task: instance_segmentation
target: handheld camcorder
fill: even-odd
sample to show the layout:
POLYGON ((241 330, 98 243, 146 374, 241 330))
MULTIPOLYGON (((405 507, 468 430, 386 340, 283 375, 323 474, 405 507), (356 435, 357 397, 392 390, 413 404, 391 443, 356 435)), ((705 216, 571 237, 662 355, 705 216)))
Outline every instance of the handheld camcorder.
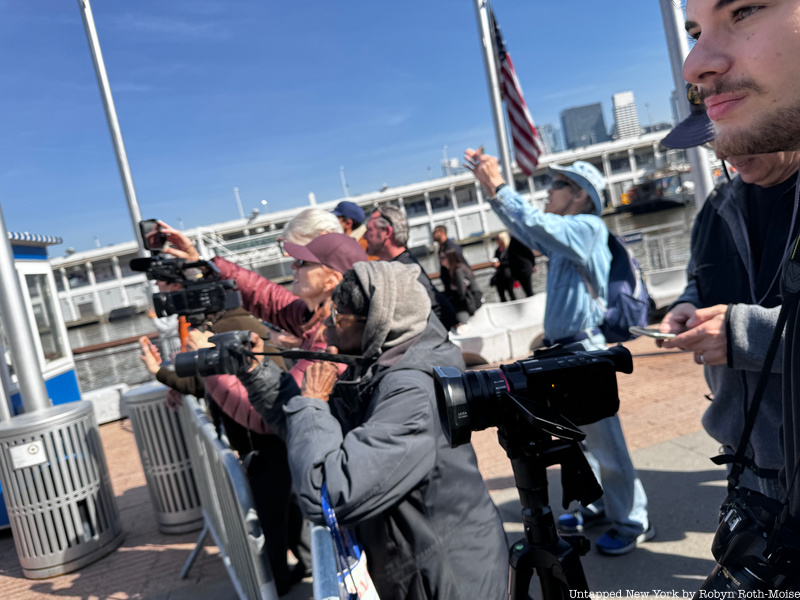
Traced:
POLYGON ((735 488, 727 497, 720 508, 720 521, 712 546, 712 552, 718 564, 697 592, 695 598, 727 597, 734 598, 754 598, 783 597, 767 595, 770 590, 800 590, 800 575, 797 570, 798 538, 788 526, 779 524, 783 510, 781 502, 745 488, 735 488))
POLYGON ((558 437, 573 438, 574 425, 589 424, 616 414, 619 406, 616 371, 631 373, 633 368, 630 352, 621 346, 595 351, 568 351, 559 346, 538 351, 531 357, 495 369, 461 372, 451 367, 434 367, 434 382, 437 402, 444 432, 453 448, 469 442, 472 431, 479 431, 489 427, 506 425, 516 418, 558 437))
POLYGON ((190 324, 196 326, 204 322, 209 316, 242 306, 242 300, 234 280, 221 280, 219 270, 213 263, 206 261, 190 262, 161 253, 165 240, 159 228, 156 220, 147 220, 140 223, 143 238, 146 242, 146 247, 154 253, 152 257, 132 259, 130 265, 132 270, 146 273, 148 278, 169 284, 178 284, 181 289, 155 293, 152 298, 154 310, 159 317, 175 314, 186 317, 190 324))
POLYGON ((209 341, 216 346, 177 354, 175 358, 175 373, 181 377, 190 377, 196 374, 205 377, 210 375, 233 374, 245 373, 251 366, 250 359, 253 355, 251 351, 252 345, 249 331, 230 331, 212 336, 209 341))

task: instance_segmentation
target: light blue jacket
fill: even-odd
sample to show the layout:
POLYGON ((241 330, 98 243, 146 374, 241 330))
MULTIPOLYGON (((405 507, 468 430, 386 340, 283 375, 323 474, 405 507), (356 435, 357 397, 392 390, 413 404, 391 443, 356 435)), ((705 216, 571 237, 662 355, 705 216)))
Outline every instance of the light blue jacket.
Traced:
POLYGON ((548 295, 544 321, 545 337, 549 340, 558 340, 602 324, 604 310, 588 290, 581 273, 585 274, 604 305, 607 298, 611 255, 608 245, 608 230, 600 217, 588 214, 565 216, 545 213, 531 206, 527 200, 507 187, 503 187, 496 198, 491 200, 491 205, 511 234, 526 245, 548 257, 547 290, 548 295))

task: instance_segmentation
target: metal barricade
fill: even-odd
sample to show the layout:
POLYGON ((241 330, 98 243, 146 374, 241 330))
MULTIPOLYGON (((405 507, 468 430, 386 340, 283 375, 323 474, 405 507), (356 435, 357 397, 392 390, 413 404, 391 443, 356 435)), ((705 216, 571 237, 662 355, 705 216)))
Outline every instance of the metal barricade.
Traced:
POLYGON ((203 525, 203 517, 192 464, 181 423, 176 412, 168 408, 165 401, 168 388, 157 382, 150 382, 134 389, 123 395, 123 404, 130 419, 147 484, 148 490, 160 531, 166 534, 184 533, 201 529, 203 525))
POLYGON ((329 527, 310 524, 311 534, 312 573, 313 583, 313 600, 340 600, 337 566, 333 539, 329 527))
POLYGON ((278 596, 266 553, 265 542, 248 482, 238 459, 229 446, 218 439, 215 428, 194 398, 185 396, 182 408, 179 412, 192 462, 205 520, 205 525, 200 537, 181 574, 185 578, 209 534, 217 545, 240 600, 277 600, 278 596))
POLYGON ((63 404, 18 416, 0 424, 0 476, 16 549, 25 576, 34 579, 50 577, 74 571, 101 558, 116 549, 122 543, 124 536, 93 409, 90 401, 63 404))

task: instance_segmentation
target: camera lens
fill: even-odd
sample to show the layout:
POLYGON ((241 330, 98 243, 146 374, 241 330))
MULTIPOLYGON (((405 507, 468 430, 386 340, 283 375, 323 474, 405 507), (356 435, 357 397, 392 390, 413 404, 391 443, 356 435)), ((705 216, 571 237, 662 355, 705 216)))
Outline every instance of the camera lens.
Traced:
POLYGON ((220 352, 218 348, 213 347, 211 348, 204 348, 191 352, 179 353, 175 358, 175 371, 178 376, 183 377, 191 377, 195 375, 206 376, 226 373, 220 364, 220 352))
POLYGON ((444 434, 453 448, 469 442, 472 430, 479 431, 499 423, 497 416, 502 407, 495 401, 501 393, 508 389, 505 379, 499 370, 469 371, 463 373, 452 367, 434 367, 434 384, 438 408, 444 434))

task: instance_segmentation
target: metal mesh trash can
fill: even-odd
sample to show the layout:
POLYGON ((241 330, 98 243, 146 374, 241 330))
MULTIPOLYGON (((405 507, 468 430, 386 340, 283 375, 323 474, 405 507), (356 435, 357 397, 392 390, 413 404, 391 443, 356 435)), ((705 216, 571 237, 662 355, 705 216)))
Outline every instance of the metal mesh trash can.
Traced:
POLYGON ((0 476, 16 549, 25 576, 34 579, 50 577, 73 571, 95 561, 116 549, 122 543, 124 536, 93 409, 89 401, 64 404, 18 416, 0 424, 0 476))
POLYGON ((138 387, 123 395, 123 403, 131 421, 149 493, 160 531, 167 534, 182 533, 201 529, 203 525, 202 509, 184 433, 177 413, 168 408, 165 401, 168 388, 157 382, 151 382, 138 387))

